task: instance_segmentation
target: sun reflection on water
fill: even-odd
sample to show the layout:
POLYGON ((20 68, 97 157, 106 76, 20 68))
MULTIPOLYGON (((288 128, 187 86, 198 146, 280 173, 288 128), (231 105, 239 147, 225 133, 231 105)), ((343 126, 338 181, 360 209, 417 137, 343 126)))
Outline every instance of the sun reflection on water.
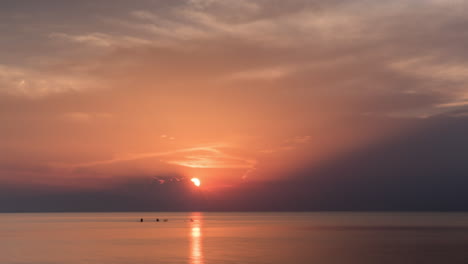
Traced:
POLYGON ((203 258, 202 239, 202 233, 201 222, 202 214, 200 213, 192 213, 191 216, 192 221, 190 223, 190 260, 189 264, 203 264, 204 262, 203 258))

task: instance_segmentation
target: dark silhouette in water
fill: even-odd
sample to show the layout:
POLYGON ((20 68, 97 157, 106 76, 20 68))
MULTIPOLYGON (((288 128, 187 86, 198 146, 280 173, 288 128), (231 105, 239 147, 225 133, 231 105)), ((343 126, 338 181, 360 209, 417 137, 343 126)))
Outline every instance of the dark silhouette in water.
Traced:
POLYGON ((144 221, 142 217, 140 220, 140 222, 143 222, 144 221))
POLYGON ((157 217, 156 222, 159 222, 159 218, 158 219, 157 217))

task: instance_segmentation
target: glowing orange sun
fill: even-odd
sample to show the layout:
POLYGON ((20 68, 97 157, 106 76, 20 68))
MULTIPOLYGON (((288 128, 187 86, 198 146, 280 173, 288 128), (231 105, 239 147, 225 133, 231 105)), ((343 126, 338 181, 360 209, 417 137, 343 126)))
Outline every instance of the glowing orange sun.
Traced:
POLYGON ((195 186, 199 187, 201 185, 201 181, 197 178, 192 178, 191 180, 194 184, 195 186))

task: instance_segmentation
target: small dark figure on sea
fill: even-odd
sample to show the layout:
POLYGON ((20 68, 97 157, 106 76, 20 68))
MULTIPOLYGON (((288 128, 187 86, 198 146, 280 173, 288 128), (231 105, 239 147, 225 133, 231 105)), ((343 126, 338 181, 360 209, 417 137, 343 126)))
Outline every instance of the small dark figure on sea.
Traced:
POLYGON ((143 222, 144 221, 142 217, 140 220, 140 222, 143 222))
POLYGON ((156 222, 159 222, 159 218, 158 219, 157 217, 156 222))

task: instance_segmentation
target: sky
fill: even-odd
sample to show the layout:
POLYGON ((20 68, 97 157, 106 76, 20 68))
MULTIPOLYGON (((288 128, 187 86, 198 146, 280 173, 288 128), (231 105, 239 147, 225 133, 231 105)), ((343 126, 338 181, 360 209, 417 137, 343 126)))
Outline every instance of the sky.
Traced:
POLYGON ((371 1, 259 0, 112 1, 2 0, 0 4, 0 174, 0 211, 261 210, 468 210, 468 162, 468 51, 468 2, 456 0, 371 1), (198 189, 189 180, 195 177, 202 181, 198 189))

